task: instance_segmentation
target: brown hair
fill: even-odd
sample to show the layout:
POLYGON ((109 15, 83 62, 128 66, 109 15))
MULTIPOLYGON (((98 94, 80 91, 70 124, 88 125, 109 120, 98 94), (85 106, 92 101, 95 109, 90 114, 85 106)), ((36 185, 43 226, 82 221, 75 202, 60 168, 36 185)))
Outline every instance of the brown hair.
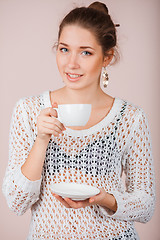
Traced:
POLYGON ((115 25, 114 24, 108 12, 108 9, 104 3, 99 2, 95 2, 91 4, 90 3, 89 7, 84 7, 76 8, 69 12, 64 18, 60 24, 59 29, 58 38, 58 42, 61 34, 61 33, 64 27, 68 25, 74 25, 76 24, 92 32, 95 36, 99 44, 101 45, 104 56, 108 55, 108 53, 107 53, 110 49, 114 49, 114 52, 115 62, 118 60, 119 56, 118 52, 116 48, 117 42, 116 30, 115 27, 120 25, 119 24, 115 25))

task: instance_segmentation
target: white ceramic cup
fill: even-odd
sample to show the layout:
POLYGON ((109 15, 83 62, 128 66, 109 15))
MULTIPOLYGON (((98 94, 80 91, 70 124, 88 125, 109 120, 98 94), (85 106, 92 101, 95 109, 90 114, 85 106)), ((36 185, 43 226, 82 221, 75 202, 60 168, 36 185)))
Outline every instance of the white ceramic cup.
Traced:
POLYGON ((55 109, 57 111, 58 117, 57 119, 65 126, 85 126, 88 121, 90 117, 91 111, 91 104, 62 104, 58 105, 58 108, 52 108, 55 109))

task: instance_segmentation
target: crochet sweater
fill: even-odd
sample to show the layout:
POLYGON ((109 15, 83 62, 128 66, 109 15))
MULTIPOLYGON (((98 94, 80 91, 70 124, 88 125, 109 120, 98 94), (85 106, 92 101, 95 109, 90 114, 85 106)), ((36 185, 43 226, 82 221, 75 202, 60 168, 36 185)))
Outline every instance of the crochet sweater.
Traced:
POLYGON ((37 96, 32 96, 23 98, 17 101, 13 111, 10 129, 9 156, 9 161, 3 183, 3 192, 7 200, 9 206, 17 215, 21 215, 25 213, 27 209, 31 209, 32 215, 28 237, 28 240, 50 239, 65 240, 95 239, 99 240, 103 239, 116 240, 135 240, 139 239, 134 226, 134 221, 143 222, 149 221, 153 214, 155 201, 155 187, 151 140, 147 118, 142 108, 134 105, 125 100, 115 97, 114 103, 108 115, 102 120, 91 128, 83 130, 75 130, 68 128, 61 134, 57 137, 52 136, 48 144, 41 179, 36 181, 31 181, 24 176, 21 171, 21 167, 25 161, 33 145, 37 135, 37 117, 42 109, 46 108, 51 106, 49 91, 47 91, 37 96), (59 183, 61 182, 71 182, 91 185, 99 188, 103 188, 108 192, 114 195, 116 199, 118 208, 115 213, 108 209, 98 205, 94 205, 78 209, 67 208, 60 203, 51 193, 51 187, 53 183, 59 183))

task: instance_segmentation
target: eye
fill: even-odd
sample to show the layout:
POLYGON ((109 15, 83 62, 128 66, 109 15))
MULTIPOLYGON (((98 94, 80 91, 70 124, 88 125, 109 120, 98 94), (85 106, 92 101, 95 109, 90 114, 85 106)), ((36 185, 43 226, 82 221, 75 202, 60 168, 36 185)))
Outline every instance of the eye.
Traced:
POLYGON ((92 55, 93 54, 87 51, 83 51, 82 54, 86 56, 92 55))
POLYGON ((65 53, 69 50, 66 48, 60 48, 60 50, 61 52, 65 53))

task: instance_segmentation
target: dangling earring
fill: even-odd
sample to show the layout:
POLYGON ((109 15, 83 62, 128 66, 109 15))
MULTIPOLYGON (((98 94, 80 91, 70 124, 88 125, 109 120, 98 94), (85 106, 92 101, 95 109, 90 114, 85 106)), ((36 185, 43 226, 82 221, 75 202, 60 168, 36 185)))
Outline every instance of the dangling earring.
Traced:
POLYGON ((107 71, 105 67, 104 67, 102 75, 102 79, 104 88, 106 88, 108 85, 109 79, 107 71))

